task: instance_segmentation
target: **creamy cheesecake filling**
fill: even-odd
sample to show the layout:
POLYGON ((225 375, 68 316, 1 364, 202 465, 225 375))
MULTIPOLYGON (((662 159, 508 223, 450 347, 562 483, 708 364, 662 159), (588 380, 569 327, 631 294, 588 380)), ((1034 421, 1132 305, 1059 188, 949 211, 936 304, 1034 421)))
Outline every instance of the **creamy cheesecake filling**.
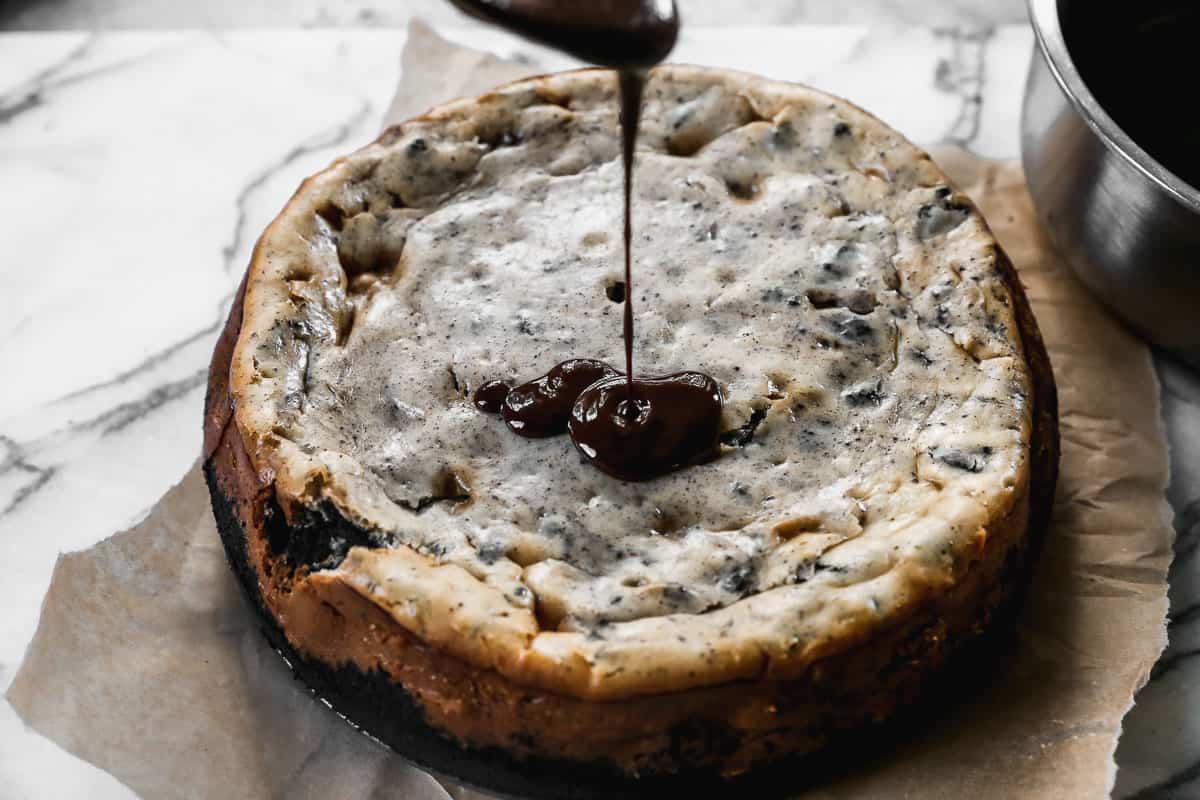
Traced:
POLYGON ((1029 378, 993 239, 976 211, 949 188, 926 156, 874 119, 846 103, 807 89, 697 68, 655 70, 647 89, 635 185, 637 358, 642 375, 697 369, 717 379, 726 400, 718 458, 644 483, 622 483, 584 464, 567 438, 517 438, 470 401, 475 388, 496 377, 519 384, 572 357, 622 363, 619 136, 610 74, 589 72, 523 83, 412 122, 309 182, 259 244, 234 371, 238 421, 257 467, 275 472, 277 489, 306 507, 330 501, 349 519, 379 532, 386 549, 356 549, 332 571, 416 632, 502 668, 538 670, 521 653, 533 652, 560 666, 581 653, 594 684, 613 671, 692 669, 726 658, 770 661, 818 643, 839 625, 898 614, 924 588, 952 583, 968 566, 991 522, 1008 514, 1028 472, 1029 378), (487 644, 460 642, 504 609, 513 611, 487 644))

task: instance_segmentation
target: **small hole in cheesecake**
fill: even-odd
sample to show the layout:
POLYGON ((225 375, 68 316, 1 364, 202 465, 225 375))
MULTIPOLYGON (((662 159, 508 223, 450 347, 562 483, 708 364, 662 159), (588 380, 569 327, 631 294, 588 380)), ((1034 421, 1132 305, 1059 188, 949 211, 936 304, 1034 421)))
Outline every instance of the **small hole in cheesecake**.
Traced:
POLYGON ((460 396, 464 398, 470 398, 471 392, 471 388, 465 379, 460 379, 453 366, 447 366, 447 375, 451 391, 454 396, 460 396))
POLYGON ((802 515, 781 521, 772 527, 772 531, 781 538, 789 539, 803 533, 814 532, 821 528, 821 518, 809 515, 802 515))
POLYGON ((743 447, 749 444, 753 439, 755 432, 766 417, 768 409, 766 404, 759 402, 752 406, 749 418, 740 426, 720 433, 719 438, 721 444, 732 447, 743 447))
POLYGON ((916 225, 916 234, 920 240, 927 240, 944 235, 959 226, 970 217, 970 208, 966 203, 952 201, 938 192, 938 201, 923 205, 918 209, 916 225))
POLYGON ((336 317, 336 334, 335 341, 336 345, 340 347, 345 345, 357 319, 357 311, 356 306, 352 303, 348 303, 344 308, 342 313, 336 317))
POLYGON ((509 147, 521 144, 523 139, 520 133, 512 130, 500 130, 486 133, 484 136, 479 137, 480 142, 490 149, 495 149, 505 147, 509 147))
POLYGON ((545 560, 547 555, 543 547, 539 546, 534 539, 520 539, 510 544, 504 553, 505 557, 522 568, 526 568, 545 560))
POLYGON ((662 535, 677 532, 684 526, 680 516, 668 510, 660 508, 654 508, 654 520, 651 531, 652 534, 662 535))
POLYGON ((554 631, 559 630, 566 616, 566 610, 561 601, 556 598, 545 597, 537 594, 535 601, 534 612, 539 629, 543 631, 554 631))
POLYGON ((687 138, 679 137, 667 137, 665 148, 669 155, 680 157, 689 157, 694 155, 708 142, 699 137, 691 137, 687 138))
POLYGON ((727 181, 726 186, 731 196, 739 200, 746 201, 751 201, 755 199, 759 196, 761 190, 757 181, 750 181, 746 182, 738 181, 727 181))
POLYGON ((621 586, 629 588, 638 588, 646 585, 646 581, 643 577, 637 576, 630 576, 622 579, 621 586))
POLYGON ((470 487, 466 479, 455 471, 447 469, 439 475, 436 481, 436 499, 450 501, 456 503, 468 502, 471 498, 470 487))
POLYGON ((840 292, 835 290, 819 288, 811 288, 806 291, 807 298, 815 309, 844 308, 858 315, 865 315, 870 313, 877 307, 877 300, 874 294, 865 290, 855 290, 848 292, 840 292))
MULTIPOLYGON (((775 117, 768 113, 767 109, 759 108, 749 98, 742 96, 738 96, 742 103, 739 114, 743 126, 755 123, 770 123, 774 124, 775 117)), ((780 127, 790 127, 791 123, 786 120, 780 121, 780 127)))
POLYGON ((433 481, 432 494, 412 500, 397 500, 398 505, 418 514, 423 512, 435 504, 448 503, 452 512, 459 511, 473 500, 469 483, 466 478, 453 470, 447 468, 437 475, 433 481))
POLYGON ((625 292, 626 286, 624 282, 614 280, 608 282, 605 289, 606 296, 611 301, 615 303, 623 303, 625 299, 625 292))
POLYGON ((317 210, 317 215, 327 222, 333 230, 338 231, 342 229, 344 222, 344 214, 341 209, 331 203, 323 206, 317 210))

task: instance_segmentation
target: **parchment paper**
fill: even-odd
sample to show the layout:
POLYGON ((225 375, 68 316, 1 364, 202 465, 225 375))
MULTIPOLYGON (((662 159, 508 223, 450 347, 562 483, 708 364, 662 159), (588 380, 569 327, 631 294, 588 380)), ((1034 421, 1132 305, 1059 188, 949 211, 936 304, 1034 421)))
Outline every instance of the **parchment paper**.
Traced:
MULTIPOLYGON (((976 200, 1020 271, 1051 353, 1059 387, 1063 444, 1059 490, 1050 531, 1012 652, 990 677, 981 676, 979 694, 936 718, 936 724, 854 775, 805 796, 851 797, 1094 798, 1108 795, 1116 773, 1112 758, 1123 717, 1165 643, 1166 580, 1171 535, 1164 493, 1168 467, 1156 381, 1147 349, 1098 308, 1055 257, 1037 227, 1018 164, 982 162, 958 150, 934 154, 953 179, 976 200)), ((105 769, 147 798, 373 797, 431 800, 448 796, 437 783, 357 732, 308 695, 263 641, 226 565, 197 465, 159 502, 144 522, 89 549, 60 557, 42 611, 40 626, 7 697, 25 721, 67 749, 105 769)), ((403 58, 403 80, 388 119, 400 120, 450 97, 470 95, 530 71, 524 67, 450 45, 421 25, 413 25, 403 58)), ((448 786, 458 798, 472 793, 448 786)))

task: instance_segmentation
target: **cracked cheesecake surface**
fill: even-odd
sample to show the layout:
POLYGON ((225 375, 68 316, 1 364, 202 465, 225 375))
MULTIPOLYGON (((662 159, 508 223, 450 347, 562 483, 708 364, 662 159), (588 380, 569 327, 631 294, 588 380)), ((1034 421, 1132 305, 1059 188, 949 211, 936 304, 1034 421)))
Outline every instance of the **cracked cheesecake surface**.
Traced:
POLYGON ((244 315, 229 374, 237 428, 256 473, 269 477, 290 525, 313 528, 335 513, 365 535, 318 534, 297 566, 304 580, 351 590, 421 641, 507 679, 572 697, 610 700, 751 679, 785 679, 894 627, 965 579, 996 537, 1006 546, 1024 538, 1028 508, 1033 383, 1002 254, 979 214, 921 151, 861 109, 808 88, 717 70, 666 66, 653 71, 646 90, 634 186, 636 355, 639 375, 701 370, 717 379, 725 398, 721 452, 714 460, 641 483, 620 482, 583 463, 568 438, 521 439, 472 405, 470 393, 488 379, 529 380, 569 357, 621 362, 620 164, 614 76, 590 70, 535 79, 433 110, 309 180, 260 240, 247 278, 244 315))

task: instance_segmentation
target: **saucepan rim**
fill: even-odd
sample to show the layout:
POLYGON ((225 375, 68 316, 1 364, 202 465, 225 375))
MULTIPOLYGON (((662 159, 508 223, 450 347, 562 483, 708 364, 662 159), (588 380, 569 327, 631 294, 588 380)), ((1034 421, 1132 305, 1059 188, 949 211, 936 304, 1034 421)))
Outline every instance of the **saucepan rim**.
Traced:
POLYGON ((1139 172, 1193 212, 1200 214, 1200 190, 1191 186, 1167 169, 1131 139, 1102 108, 1096 98, 1086 86, 1068 51, 1062 31, 1059 10, 1062 0, 1028 0, 1028 8, 1039 51, 1063 93, 1106 147, 1116 153, 1139 172))

